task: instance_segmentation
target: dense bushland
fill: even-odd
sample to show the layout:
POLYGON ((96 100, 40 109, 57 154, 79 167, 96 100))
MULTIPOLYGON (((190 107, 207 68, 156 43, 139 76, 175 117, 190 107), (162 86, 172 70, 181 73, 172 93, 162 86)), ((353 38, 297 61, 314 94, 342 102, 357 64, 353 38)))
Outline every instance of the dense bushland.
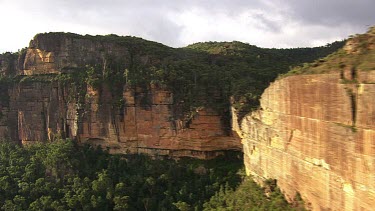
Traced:
POLYGON ((95 149, 90 146, 77 146, 74 141, 66 140, 23 147, 9 143, 0 142, 0 202, 2 210, 204 210, 215 210, 220 209, 235 210, 252 209, 265 210, 276 207, 283 210, 292 208, 274 186, 270 196, 266 198, 264 190, 248 179, 244 180, 243 167, 241 155, 237 153, 230 154, 216 159, 204 161, 195 159, 183 158, 177 161, 169 159, 154 159, 141 155, 111 155, 99 148, 95 149))

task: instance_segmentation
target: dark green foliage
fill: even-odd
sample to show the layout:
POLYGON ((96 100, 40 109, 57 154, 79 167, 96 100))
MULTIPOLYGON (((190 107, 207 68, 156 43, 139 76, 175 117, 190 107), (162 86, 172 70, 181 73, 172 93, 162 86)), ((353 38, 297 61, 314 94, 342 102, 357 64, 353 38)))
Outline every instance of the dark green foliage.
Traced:
POLYGON ((187 48, 203 51, 209 53, 210 66, 215 68, 219 71, 211 71, 211 74, 215 72, 216 77, 209 76, 209 78, 224 87, 226 97, 231 96, 234 98, 234 107, 238 109, 240 113, 245 114, 259 105, 259 98, 265 88, 268 87, 270 82, 274 81, 278 75, 288 72, 292 66, 296 66, 305 62, 310 62, 327 55, 335 51, 343 46, 344 41, 329 44, 323 47, 311 48, 279 49, 265 49, 239 42, 216 42, 198 43, 188 46, 187 48))
MULTIPOLYGON (((8 89, 11 84, 11 76, 15 75, 16 69, 16 64, 18 57, 25 50, 22 50, 22 51, 14 53, 7 52, 2 54, 0 54, 0 107, 3 106, 8 106, 9 98, 8 93, 8 89)), ((2 116, 1 110, 0 113, 0 120, 2 116)))
POLYGON ((273 209, 290 208, 280 193, 276 186, 272 186, 271 197, 264 197, 264 190, 248 179, 240 184, 244 176, 242 160, 240 154, 232 152, 222 157, 205 161, 195 159, 183 158, 178 161, 169 159, 157 160, 141 155, 111 155, 99 148, 95 149, 89 145, 77 146, 72 140, 61 140, 55 142, 24 147, 0 141, 0 205, 2 210, 192 210, 229 209, 240 210, 238 206, 255 206, 273 209))
POLYGON ((236 189, 231 188, 227 186, 221 186, 220 190, 207 202, 204 205, 204 210, 236 210, 240 211, 245 210, 255 210, 259 211, 264 210, 264 211, 273 210, 285 211, 290 210, 305 210, 303 202, 299 194, 297 194, 293 204, 288 204, 280 190, 277 186, 275 180, 265 180, 263 188, 259 186, 250 178, 246 178, 236 189))
POLYGON ((17 65, 17 60, 19 57, 20 54, 21 56, 25 54, 25 49, 23 49, 18 52, 13 53, 9 52, 8 52, 1 54, 0 55, 0 77, 2 77, 6 75, 13 75, 16 73, 17 65))
POLYGON ((204 202, 208 200, 225 183, 234 188, 242 180, 236 172, 242 167, 242 162, 238 154, 230 155, 210 161, 203 161, 192 159, 182 159, 178 161, 168 159, 160 160, 153 160, 145 156, 139 155, 124 156, 116 155, 110 155, 100 149, 94 149, 89 146, 77 147, 74 142, 68 140, 54 142, 46 144, 39 144, 28 147, 22 147, 4 142, 0 142, 0 202, 2 210, 67 210, 71 209, 78 210, 175 210, 183 205, 201 210, 204 202))
POLYGON ((9 100, 8 89, 9 85, 10 87, 11 81, 8 77, 4 77, 0 75, 0 105, 3 106, 8 106, 9 100))
MULTIPOLYGON (((10 98, 8 94, 8 89, 11 83, 11 79, 9 77, 3 76, 0 73, 0 108, 4 107, 8 107, 9 106, 9 102, 10 98)), ((5 115, 3 113, 1 109, 0 110, 0 121, 3 119, 5 115)))

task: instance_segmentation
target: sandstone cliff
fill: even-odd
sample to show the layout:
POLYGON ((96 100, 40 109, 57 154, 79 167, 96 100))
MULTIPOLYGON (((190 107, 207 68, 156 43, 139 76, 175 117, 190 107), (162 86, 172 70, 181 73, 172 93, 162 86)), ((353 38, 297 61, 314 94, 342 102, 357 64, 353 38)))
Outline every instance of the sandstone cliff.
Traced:
POLYGON ((85 104, 80 104, 74 99, 70 99, 69 95, 75 87, 67 87, 55 82, 23 82, 10 89, 9 107, 4 108, 4 120, 7 124, 1 126, 2 137, 10 137, 20 140, 24 145, 34 141, 47 140, 52 141, 56 138, 77 138, 80 142, 109 147, 110 151, 116 153, 145 153, 153 155, 188 156, 207 158, 220 154, 225 150, 239 150, 239 140, 229 136, 218 114, 202 109, 195 114, 189 127, 185 127, 182 120, 176 119, 173 110, 173 94, 169 91, 158 89, 152 89, 148 94, 141 90, 126 89, 122 94, 126 102, 123 108, 114 108, 111 100, 112 96, 110 90, 102 90, 100 94, 89 87, 86 95, 85 104), (152 104, 148 107, 144 107, 140 101, 145 94, 152 99, 152 104))
POLYGON ((273 83, 265 91, 262 96, 260 109, 244 117, 238 124, 234 121, 234 128, 242 138, 247 174, 252 175, 259 181, 269 178, 277 179, 279 185, 290 201, 298 191, 311 210, 373 210, 375 205, 375 76, 375 29, 371 29, 367 34, 351 38, 343 49, 327 58, 295 70, 273 83))
POLYGON ((155 43, 148 43, 149 47, 155 48, 153 55, 142 46, 142 40, 138 38, 125 38, 121 42, 104 40, 99 37, 85 37, 72 34, 56 33, 56 34, 39 34, 31 41, 30 45, 13 65, 3 59, 2 72, 9 75, 19 75, 7 83, 2 83, 0 92, 2 99, 0 103, 0 137, 9 139, 26 144, 38 141, 52 141, 58 138, 69 138, 76 139, 81 143, 100 145, 114 153, 145 153, 153 155, 184 156, 189 156, 201 158, 209 158, 222 154, 227 150, 241 151, 240 139, 230 136, 230 125, 223 121, 224 116, 216 111, 202 107, 198 108, 187 117, 181 110, 172 92, 166 86, 150 85, 142 87, 136 87, 116 80, 117 75, 104 81, 97 81, 110 71, 121 69, 121 74, 127 74, 127 69, 134 68, 135 65, 146 67, 152 64, 159 64, 161 59, 168 58, 168 52, 171 48, 155 43), (78 76, 89 67, 94 71, 100 67, 100 71, 92 74, 90 80, 78 76))
POLYGON ((274 80, 278 73, 285 73, 291 65, 313 60, 334 51, 341 46, 343 42, 336 42, 323 47, 291 49, 264 49, 239 42, 217 42, 199 43, 183 48, 176 49, 157 43, 134 37, 112 35, 100 36, 80 35, 69 33, 46 33, 36 35, 28 47, 15 54, 0 54, 0 137, 24 144, 40 141, 52 141, 59 138, 72 138, 80 142, 108 147, 111 152, 120 153, 145 153, 157 155, 188 156, 208 158, 221 154, 227 150, 242 150, 238 136, 233 136, 230 125, 229 98, 234 99, 235 105, 243 113, 258 105, 260 95, 270 81, 274 80))

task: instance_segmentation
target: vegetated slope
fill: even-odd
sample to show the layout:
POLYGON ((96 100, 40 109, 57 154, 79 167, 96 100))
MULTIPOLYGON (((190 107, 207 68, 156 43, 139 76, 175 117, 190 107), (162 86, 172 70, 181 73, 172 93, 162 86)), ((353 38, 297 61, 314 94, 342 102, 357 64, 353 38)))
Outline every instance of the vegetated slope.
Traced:
POLYGON ((340 71, 344 72, 344 69, 352 69, 353 72, 374 70, 375 66, 375 27, 371 27, 367 33, 350 37, 347 41, 345 47, 340 49, 324 58, 321 58, 311 63, 305 63, 302 65, 294 68, 287 73, 280 77, 284 77, 292 75, 307 74, 315 74, 330 73, 340 71))
POLYGON ((229 95, 234 97, 234 106, 241 112, 245 114, 252 109, 256 108, 259 104, 259 98, 265 88, 280 74, 286 73, 293 67, 305 62, 310 62, 334 52, 343 46, 344 41, 338 41, 322 47, 308 48, 282 49, 270 49, 262 48, 239 42, 217 42, 197 43, 186 47, 189 48, 209 53, 209 57, 212 65, 220 67, 224 73, 221 77, 224 84, 228 84, 230 90, 229 95))
MULTIPOLYGON (((153 160, 149 157, 136 155, 130 156, 111 155, 99 148, 95 149, 89 146, 76 146, 74 142, 67 140, 61 140, 56 142, 23 147, 6 143, 0 141, 0 202, 2 210, 203 210, 203 204, 215 196, 204 208, 211 210, 218 205, 213 202, 221 199, 224 189, 227 195, 241 183, 243 176, 243 166, 241 157, 238 153, 207 161, 192 159, 182 159, 178 161, 166 159, 162 160, 153 160)), ((264 191, 253 182, 247 181, 243 185, 251 196, 241 196, 238 200, 246 204, 247 208, 264 208, 277 206, 281 209, 291 208, 278 191, 269 190, 273 195, 268 198, 264 196, 264 191)), ((276 188, 275 183, 267 187, 276 188)), ((226 208, 230 209, 233 204, 229 204, 226 208)), ((221 203, 221 208, 225 206, 221 203)), ((231 208, 240 208, 236 206, 231 208)))
POLYGON ((215 210, 257 210, 261 211, 276 210, 282 211, 293 210, 298 210, 300 211, 305 210, 304 203, 299 194, 298 193, 291 203, 288 203, 277 185, 277 181, 272 179, 266 180, 262 187, 255 183, 251 177, 245 177, 239 186, 234 189, 227 186, 223 186, 204 205, 204 210, 208 211, 215 210))

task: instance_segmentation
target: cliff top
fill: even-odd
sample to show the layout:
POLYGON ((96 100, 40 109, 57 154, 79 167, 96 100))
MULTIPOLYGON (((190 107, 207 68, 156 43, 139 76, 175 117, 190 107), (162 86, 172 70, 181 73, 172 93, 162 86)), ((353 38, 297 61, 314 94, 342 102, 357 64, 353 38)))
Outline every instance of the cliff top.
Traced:
POLYGON ((101 35, 95 35, 95 36, 87 34, 86 35, 82 35, 68 32, 49 32, 47 33, 42 33, 36 34, 31 42, 29 47, 36 47, 35 43, 36 44, 40 43, 45 42, 48 40, 52 40, 57 41, 61 39, 76 39, 89 40, 99 42, 105 42, 116 43, 125 45, 130 46, 139 46, 152 45, 156 47, 163 48, 172 48, 157 42, 146 40, 142 38, 133 36, 120 36, 115 34, 101 35))
POLYGON ((35 35, 33 39, 30 41, 29 48, 36 48, 45 50, 50 51, 59 51, 61 46, 68 42, 74 45, 81 45, 84 43, 90 42, 94 44, 98 51, 103 51, 100 46, 113 45, 120 46, 126 48, 131 51, 157 55, 161 57, 164 56, 168 56, 172 54, 170 50, 174 49, 170 47, 157 42, 146 40, 145 39, 133 36, 119 36, 114 34, 102 35, 98 35, 94 36, 86 34, 87 35, 81 35, 73 33, 59 32, 51 32, 47 33, 42 33, 35 35))

